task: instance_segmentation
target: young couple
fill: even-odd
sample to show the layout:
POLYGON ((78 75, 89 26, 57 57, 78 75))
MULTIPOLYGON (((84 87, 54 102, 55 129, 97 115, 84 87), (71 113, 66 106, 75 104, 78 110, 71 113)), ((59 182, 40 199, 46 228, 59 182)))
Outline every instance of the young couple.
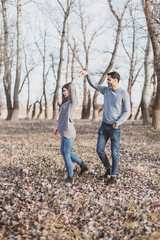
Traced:
POLYGON ((77 163, 80 167, 80 174, 82 174, 88 170, 88 166, 81 160, 77 156, 72 153, 72 147, 76 134, 75 128, 73 124, 72 117, 77 105, 76 88, 76 82, 79 77, 86 76, 90 85, 104 95, 104 99, 103 116, 102 123, 100 127, 98 132, 97 151, 98 155, 102 162, 105 168, 105 173, 102 177, 107 179, 109 175, 110 177, 107 182, 107 184, 112 184, 116 183, 116 177, 118 169, 119 161, 119 149, 121 134, 121 125, 127 120, 130 115, 130 103, 129 96, 126 90, 122 89, 119 85, 120 76, 118 72, 112 72, 108 73, 107 81, 108 87, 99 85, 90 78, 89 74, 86 70, 82 70, 73 80, 71 83, 65 84, 62 88, 62 103, 60 111, 60 115, 58 121, 58 126, 52 131, 56 135, 59 129, 61 137, 61 153, 64 159, 68 175, 66 182, 73 183, 73 166, 72 162, 77 163), (105 152, 106 143, 110 138, 111 144, 112 168, 105 152))

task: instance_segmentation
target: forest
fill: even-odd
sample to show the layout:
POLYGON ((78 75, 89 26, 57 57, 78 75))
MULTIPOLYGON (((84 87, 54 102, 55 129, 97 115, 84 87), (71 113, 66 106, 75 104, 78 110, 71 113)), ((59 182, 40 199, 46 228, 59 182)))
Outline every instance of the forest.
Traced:
MULTIPOLYGON (((1 86, 1 101, 0 112, 2 116, 3 109, 6 109, 6 113, 3 118, 14 121, 20 119, 20 106, 23 105, 25 109, 25 113, 23 117, 29 119, 57 119, 59 112, 59 106, 61 102, 61 88, 63 84, 72 80, 76 73, 83 69, 88 70, 99 84, 105 84, 106 74, 112 70, 120 72, 122 85, 129 93, 131 105, 137 108, 136 114, 131 111, 130 119, 137 119, 139 111, 144 124, 151 123, 155 130, 160 128, 160 95, 159 91, 160 52, 159 43, 160 39, 159 35, 160 29, 159 1, 138 1, 130 0, 121 2, 108 0, 102 0, 98 3, 95 1, 85 1, 75 0, 61 1, 57 0, 51 1, 34 1, 30 0, 8 1, 1 1, 1 2, 1 20, 0 49, 1 53, 0 64, 1 86)), ((85 76, 82 82, 78 83, 80 97, 81 119, 91 119, 96 120, 103 107, 103 104, 97 91, 92 91, 89 87, 85 76)))
MULTIPOLYGON (((159 0, 65 0, 0 0, 0 7, 0 133, 0 240, 95 240, 156 240, 160 239, 160 172, 159 168, 160 158, 159 148, 160 144, 160 4, 159 0), (104 174, 104 167, 96 151, 98 131, 102 121, 103 103, 103 96, 88 84, 87 77, 83 76, 77 80, 76 85, 78 100, 77 110, 73 120, 76 131, 76 137, 72 151, 88 165, 88 170, 81 176, 79 166, 73 163, 74 180, 73 184, 64 182, 67 172, 60 148, 61 142, 60 134, 54 135, 52 130, 56 128, 62 101, 62 86, 72 81, 82 69, 87 70, 92 79, 100 85, 107 86, 107 74, 112 71, 117 71, 121 77, 119 84, 128 92, 131 110, 129 118, 122 126, 122 133, 119 152, 120 158, 116 184, 108 185, 106 180, 99 177, 104 174)), ((108 156, 111 161, 111 141, 109 140, 105 149, 108 156)))

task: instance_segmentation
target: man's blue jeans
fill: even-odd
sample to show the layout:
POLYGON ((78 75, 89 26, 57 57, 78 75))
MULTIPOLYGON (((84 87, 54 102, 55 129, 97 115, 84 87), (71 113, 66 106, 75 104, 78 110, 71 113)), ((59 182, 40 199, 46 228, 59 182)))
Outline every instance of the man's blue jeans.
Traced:
POLYGON ((79 165, 80 165, 84 162, 77 157, 77 156, 72 153, 72 147, 74 140, 74 138, 71 139, 63 138, 61 140, 61 153, 65 162, 65 164, 68 174, 69 177, 72 177, 73 175, 73 166, 72 161, 78 164, 79 165))
POLYGON ((111 147, 112 165, 112 171, 111 176, 116 176, 118 168, 119 162, 119 149, 121 134, 121 127, 120 125, 118 129, 115 129, 111 126, 113 125, 108 125, 104 123, 103 122, 101 126, 99 129, 98 133, 97 152, 100 158, 106 169, 111 168, 110 163, 106 155, 105 150, 106 144, 109 138, 110 138, 111 143, 111 147))

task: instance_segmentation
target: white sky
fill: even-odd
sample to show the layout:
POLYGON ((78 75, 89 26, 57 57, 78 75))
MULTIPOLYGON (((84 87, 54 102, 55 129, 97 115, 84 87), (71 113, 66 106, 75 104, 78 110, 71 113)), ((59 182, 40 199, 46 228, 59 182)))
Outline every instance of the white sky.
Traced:
MULTIPOLYGON (((57 4, 57 0, 47 0, 44 3, 51 4, 49 16, 45 11, 46 6, 44 4, 43 12, 44 10, 44 15, 40 13, 40 10, 32 4, 26 5, 23 11, 23 38, 25 38, 25 43, 27 55, 28 67, 29 68, 34 64, 32 63, 40 62, 40 56, 34 44, 33 33, 36 37, 36 39, 42 48, 42 40, 40 37, 40 29, 43 36, 44 30, 47 25, 47 31, 48 35, 47 40, 47 69, 52 59, 49 57, 49 53, 53 51, 56 63, 57 64, 59 60, 59 36, 55 26, 51 23, 50 19, 57 21, 60 26, 62 22, 60 17, 61 11, 56 8, 57 4), (47 23, 45 24, 45 19, 47 23)), ((91 54, 90 53, 89 71, 94 73, 103 72, 106 68, 110 60, 111 54, 108 52, 113 50, 114 42, 114 38, 116 26, 116 22, 112 15, 107 8, 107 0, 86 0, 85 3, 87 5, 86 10, 91 19, 90 32, 97 27, 105 23, 105 27, 106 31, 99 36, 93 43, 91 54)), ((129 65, 130 64, 122 46, 119 46, 116 62, 114 69, 120 73, 122 79, 120 84, 123 88, 127 88, 128 83, 129 65)), ((31 84, 31 103, 39 99, 42 93, 42 69, 40 65, 35 68, 35 70, 30 74, 31 84)), ((133 104, 138 105, 141 98, 141 93, 143 86, 143 81, 144 77, 143 70, 138 80, 133 89, 133 104)), ((52 100, 55 85, 55 81, 51 69, 47 82, 47 94, 48 100, 52 100)), ((81 38, 80 28, 78 26, 78 18, 73 18, 72 16, 71 23, 72 32, 76 38, 81 38)), ((27 100, 27 83, 26 83, 20 96, 21 103, 25 105, 27 100)), ((121 1, 113 0, 113 4, 120 13, 125 0, 121 1)), ((78 93, 82 100, 83 93, 82 78, 78 83, 78 93)), ((65 62, 64 60, 61 85, 63 85, 65 81, 65 62)), ((145 37, 141 36, 143 40, 139 39, 139 43, 145 48, 145 37)), ((126 48, 130 51, 131 46, 128 40, 126 42, 126 48)), ((95 81, 99 81, 101 75, 95 74, 95 81)), ((81 59, 85 58, 83 51, 80 47, 81 59)), ((94 91, 89 85, 88 88, 91 90, 92 96, 94 91)), ((25 74, 23 67, 22 80, 25 74)), ((102 102, 102 98, 99 94, 99 101, 102 102)), ((81 69, 77 64, 77 72, 81 69)), ((140 11, 138 17, 142 17, 140 11)), ((127 15, 124 21, 127 22, 127 15)), ((142 53, 145 50, 140 49, 142 53)), ((144 30, 142 35, 145 35, 144 30)), ((44 2, 42 0, 37 2, 44 2)), ((105 80, 104 85, 107 84, 105 80)), ((127 33, 125 33, 127 37, 128 39, 127 33)), ((64 53, 64 59, 66 56, 64 53)), ((136 0, 132 2, 137 2, 136 0)))

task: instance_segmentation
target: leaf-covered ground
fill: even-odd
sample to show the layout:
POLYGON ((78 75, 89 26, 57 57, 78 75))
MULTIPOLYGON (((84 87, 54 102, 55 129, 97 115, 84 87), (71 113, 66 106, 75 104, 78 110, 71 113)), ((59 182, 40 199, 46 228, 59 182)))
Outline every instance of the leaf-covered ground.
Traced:
MULTIPOLYGON (((108 186, 104 180, 100 180, 99 176, 104 174, 104 168, 96 153, 97 132, 101 122, 76 120, 77 137, 74 143, 73 150, 80 158, 88 164, 90 170, 82 176, 79 176, 79 167, 74 164, 74 184, 65 183, 66 173, 63 160, 60 154, 60 137, 52 135, 52 130, 57 123, 50 121, 21 121, 18 123, 0 122, 0 235, 0 240, 25 239, 50 240, 95 239, 116 240, 120 239, 124 240, 131 239, 160 239, 160 145, 160 132, 156 132, 149 126, 144 126, 139 122, 126 123, 122 128, 123 132, 121 141, 120 156, 120 161, 117 184, 108 186)), ((110 157, 110 143, 107 144, 106 150, 110 157)))

